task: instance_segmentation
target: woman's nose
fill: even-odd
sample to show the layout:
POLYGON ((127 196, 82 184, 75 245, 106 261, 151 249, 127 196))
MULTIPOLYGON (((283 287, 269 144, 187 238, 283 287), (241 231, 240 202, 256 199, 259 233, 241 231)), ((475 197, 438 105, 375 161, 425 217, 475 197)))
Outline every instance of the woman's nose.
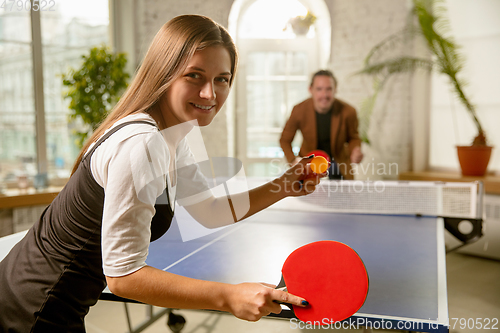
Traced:
POLYGON ((206 82, 208 83, 204 84, 200 92, 200 97, 208 100, 212 100, 215 99, 216 95, 215 93, 214 86, 211 82, 206 82))

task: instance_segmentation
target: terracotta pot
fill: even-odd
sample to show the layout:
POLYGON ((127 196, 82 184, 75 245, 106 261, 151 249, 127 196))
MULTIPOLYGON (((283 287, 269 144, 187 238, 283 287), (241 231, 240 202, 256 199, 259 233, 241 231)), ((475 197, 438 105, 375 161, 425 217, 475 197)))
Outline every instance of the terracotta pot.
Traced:
POLYGON ((484 176, 486 172, 488 164, 490 159, 492 147, 490 146, 457 146, 458 157, 462 172, 462 175, 467 176, 484 176))

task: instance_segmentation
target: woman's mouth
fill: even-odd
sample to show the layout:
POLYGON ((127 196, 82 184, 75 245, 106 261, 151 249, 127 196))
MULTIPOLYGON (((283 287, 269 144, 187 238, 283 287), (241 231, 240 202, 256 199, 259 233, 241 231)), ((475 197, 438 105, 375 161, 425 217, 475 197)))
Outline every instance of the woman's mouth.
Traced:
POLYGON ((198 109, 203 112, 209 112, 216 106, 214 105, 202 105, 193 103, 189 103, 192 105, 197 109, 198 109))

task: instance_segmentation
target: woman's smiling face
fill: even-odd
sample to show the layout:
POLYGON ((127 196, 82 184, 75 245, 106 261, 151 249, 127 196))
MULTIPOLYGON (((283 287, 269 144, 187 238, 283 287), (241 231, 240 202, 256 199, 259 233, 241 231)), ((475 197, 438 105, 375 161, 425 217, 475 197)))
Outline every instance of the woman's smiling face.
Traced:
POLYGON ((196 120, 199 126, 205 126, 210 124, 226 100, 230 90, 229 83, 232 75, 231 70, 231 60, 229 52, 222 46, 214 46, 197 51, 190 60, 184 72, 179 78, 174 81, 162 99, 161 104, 161 111, 167 127, 170 127, 187 121, 196 120))

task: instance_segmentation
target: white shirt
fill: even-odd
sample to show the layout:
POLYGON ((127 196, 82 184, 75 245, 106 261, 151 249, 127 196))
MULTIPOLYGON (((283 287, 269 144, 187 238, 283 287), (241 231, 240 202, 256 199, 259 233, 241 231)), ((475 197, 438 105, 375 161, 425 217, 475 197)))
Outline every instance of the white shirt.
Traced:
POLYGON ((90 160, 92 174, 96 182, 103 187, 105 194, 102 223, 102 248, 103 270, 106 276, 115 277, 127 275, 145 266, 150 240, 150 224, 155 211, 154 206, 165 188, 167 179, 169 180, 170 207, 174 208, 176 196, 180 205, 190 205, 208 199, 212 194, 198 168, 185 137, 181 140, 176 150, 176 160, 173 164, 179 172, 173 172, 174 178, 169 177, 170 156, 169 149, 161 133, 156 126, 153 118, 147 114, 141 113, 128 116, 116 122, 110 129, 121 123, 140 120, 150 122, 151 124, 130 124, 120 129, 103 142, 94 152, 90 160), (182 167, 191 166, 187 172, 182 172, 182 167))

